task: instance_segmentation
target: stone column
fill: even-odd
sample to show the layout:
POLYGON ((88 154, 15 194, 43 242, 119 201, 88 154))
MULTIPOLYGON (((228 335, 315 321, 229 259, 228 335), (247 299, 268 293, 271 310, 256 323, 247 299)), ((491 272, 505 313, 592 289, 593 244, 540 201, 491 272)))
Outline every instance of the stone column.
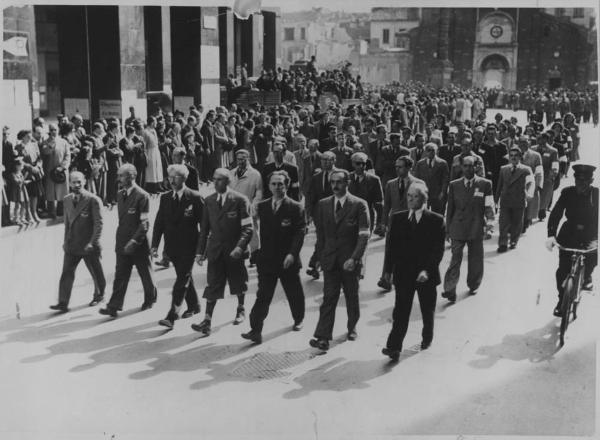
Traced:
POLYGON ((171 30, 170 7, 166 6, 161 6, 161 18, 162 40, 163 77, 163 92, 169 96, 171 100, 173 96, 172 91, 171 53, 171 30))
POLYGON ((252 35, 243 37, 252 37, 252 76, 260 76, 263 67, 264 47, 264 19, 263 15, 257 13, 252 16, 252 35))
POLYGON ((34 5, 8 7, 3 10, 3 21, 4 29, 3 42, 4 46, 3 67, 3 89, 5 93, 2 97, 1 107, 3 116, 3 125, 8 125, 14 135, 19 129, 31 128, 32 118, 39 115, 39 99, 37 53, 35 25, 34 5))
POLYGON ((201 20, 200 55, 200 77, 201 87, 200 92, 201 104, 206 108, 213 108, 220 105, 220 86, 219 82, 220 74, 220 60, 219 43, 218 20, 218 7, 202 7, 200 15, 201 20))
POLYGON ((143 6, 119 6, 119 30, 120 44, 121 104, 122 117, 126 118, 129 114, 128 107, 133 106, 138 117, 146 120, 147 112, 146 88, 145 44, 144 37, 144 15, 143 6))
POLYGON ((437 55, 431 66, 431 82, 434 87, 444 87, 450 84, 453 70, 453 66, 449 58, 448 50, 449 42, 450 12, 450 8, 440 8, 440 14, 438 32, 438 36, 437 55))

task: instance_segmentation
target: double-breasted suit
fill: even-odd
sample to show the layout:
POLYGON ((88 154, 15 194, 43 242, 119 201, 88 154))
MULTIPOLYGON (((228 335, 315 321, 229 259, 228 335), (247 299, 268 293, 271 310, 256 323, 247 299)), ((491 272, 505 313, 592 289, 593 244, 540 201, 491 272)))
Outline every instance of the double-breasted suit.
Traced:
POLYGON ((371 230, 373 229, 376 218, 381 222, 383 195, 383 191, 380 179, 375 175, 368 172, 365 172, 362 177, 357 175, 354 171, 350 174, 348 191, 352 194, 366 201, 369 210, 370 226, 371 230), (377 217, 375 215, 377 212, 377 217))
POLYGON ((279 203, 275 212, 273 199, 270 198, 258 204, 258 216, 260 235, 260 245, 257 257, 258 285, 256 300, 250 315, 251 328, 259 333, 262 331, 263 323, 268 313, 278 279, 280 280, 290 307, 294 323, 303 322, 305 310, 304 294, 299 275, 299 271, 301 267, 300 253, 304 240, 306 224, 304 210, 299 203, 286 196, 279 203), (284 268, 283 263, 288 254, 295 260, 288 268, 284 268))
POLYGON ((197 254, 205 255, 208 261, 207 270, 207 285, 202 296, 208 300, 215 300, 223 298, 226 283, 229 284, 230 294, 235 295, 244 294, 247 290, 248 273, 243 261, 248 254, 247 249, 253 233, 253 225, 250 213, 250 206, 247 197, 236 191, 228 189, 225 193, 221 194, 215 192, 206 198, 203 212, 197 254), (245 253, 242 258, 234 259, 229 255, 237 246, 245 253), (218 201, 219 197, 224 198, 221 206, 218 201))
POLYGON ((148 237, 149 194, 136 184, 135 184, 127 190, 120 190, 117 195, 117 203, 119 223, 117 228, 115 244, 116 262, 115 276, 112 295, 107 307, 111 309, 122 310, 124 299, 134 264, 142 281, 144 293, 144 305, 149 306, 155 302, 157 293, 151 270, 148 237), (129 248, 125 247, 131 239, 134 245, 129 248))
POLYGON ((188 310, 195 311, 199 309, 198 297, 192 277, 192 271, 199 244, 199 229, 202 219, 204 204, 203 200, 198 192, 184 186, 180 193, 172 191, 166 192, 161 195, 160 202, 153 229, 152 240, 152 248, 158 248, 161 239, 164 235, 164 252, 173 264, 176 272, 176 279, 173 287, 172 298, 171 314, 178 314, 185 296, 188 310))
POLYGON ((326 197, 319 202, 318 213, 315 223, 317 234, 316 254, 324 273, 324 296, 320 311, 320 316, 314 335, 317 339, 331 340, 335 317, 335 310, 342 287, 344 292, 348 317, 347 327, 349 332, 354 331, 360 315, 358 295, 360 268, 360 263, 365 251, 370 232, 370 223, 367 205, 365 201, 347 192, 346 197, 339 210, 337 206, 338 199, 334 196, 326 197), (356 263, 353 271, 348 271, 343 268, 344 264, 351 259, 356 263))
POLYGON ((477 290, 483 278, 483 239, 486 220, 494 220, 494 204, 491 181, 475 175, 470 181, 464 178, 453 180, 449 186, 446 218, 448 235, 451 240, 452 259, 444 278, 444 291, 451 296, 455 294, 456 287, 459 278, 464 246, 468 246, 468 266, 467 285, 472 292, 477 290))
POLYGON ((444 251, 445 229, 443 216, 423 208, 420 212, 420 219, 417 211, 403 211, 393 214, 390 221, 390 227, 386 239, 384 263, 384 273, 392 273, 396 292, 396 299, 393 314, 393 326, 387 341, 387 348, 393 350, 401 350, 403 341, 407 331, 415 290, 417 291, 423 320, 423 329, 422 333, 423 343, 429 346, 433 337, 434 317, 436 301, 436 287, 441 281, 439 267, 444 251), (426 282, 417 282, 417 277, 424 270, 428 278, 426 282))
POLYGON ((64 223, 65 227, 63 248, 64 252, 63 269, 59 284, 59 303, 67 307, 71 295, 76 269, 82 258, 94 281, 94 299, 101 299, 104 294, 106 282, 101 263, 101 249, 99 241, 102 232, 103 222, 101 210, 102 203, 100 199, 89 191, 82 189, 78 196, 72 193, 68 194, 63 200, 64 204, 64 223), (88 244, 92 246, 91 250, 85 250, 88 244))
POLYGON ((404 180, 404 187, 398 177, 389 181, 388 182, 385 188, 384 195, 384 202, 382 218, 382 224, 387 225, 389 221, 389 217, 396 212, 402 211, 407 209, 407 196, 408 190, 412 184, 417 182, 424 183, 422 180, 417 178, 409 173, 407 177, 404 180))
POLYGON ((424 181, 428 189, 429 196, 428 199, 428 207, 434 212, 443 215, 444 212, 447 189, 449 182, 449 169, 446 161, 436 156, 432 159, 424 158, 417 162, 413 169, 413 173, 415 177, 424 181))
POLYGON ((498 175, 498 180, 496 192, 496 202, 500 204, 499 225, 499 246, 506 246, 510 237, 510 243, 516 245, 523 228, 523 224, 528 195, 532 189, 534 183, 531 169, 527 166, 520 163, 515 166, 511 164, 502 166, 498 175))

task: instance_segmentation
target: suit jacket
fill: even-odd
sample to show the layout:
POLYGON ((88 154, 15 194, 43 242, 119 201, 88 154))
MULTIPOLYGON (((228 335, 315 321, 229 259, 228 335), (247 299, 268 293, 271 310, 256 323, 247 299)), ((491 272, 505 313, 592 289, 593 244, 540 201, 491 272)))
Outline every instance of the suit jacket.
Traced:
POLYGON ((95 252, 100 252, 101 248, 99 242, 102 230, 103 222, 101 209, 102 203, 98 197, 86 190, 82 188, 78 204, 75 208, 74 203, 74 194, 70 193, 63 199, 64 209, 64 223, 65 227, 64 240, 64 252, 76 255, 85 255, 88 253, 84 249, 88 242, 92 244, 95 252))
POLYGON ((174 199, 172 190, 161 194, 159 206, 154 223, 152 238, 152 248, 158 248, 162 235, 165 239, 164 250, 170 258, 178 256, 195 256, 198 247, 199 237, 199 227, 201 223, 204 205, 204 201, 198 192, 186 187, 184 187, 181 199, 177 204, 174 199))
MULTIPOLYGON (((461 159, 465 156, 461 153, 454 156, 450 170, 450 181, 455 180, 461 178, 463 175, 461 159)), ((467 155, 474 157, 475 161, 476 169, 476 175, 483 178, 486 176, 486 170, 483 158, 474 152, 471 152, 467 155)))
POLYGON ((188 178, 186 180, 185 185, 190 189, 198 191, 199 187, 199 181, 198 172, 195 167, 186 164, 186 166, 189 172, 188 178))
POLYGON ((393 214, 390 221, 390 228, 386 238, 384 265, 384 273, 393 273, 393 278, 396 285, 403 282, 414 283, 419 273, 424 269, 427 273, 429 278, 428 282, 438 285, 441 281, 439 266, 444 252, 445 228, 443 216, 424 209, 420 220, 414 230, 409 219, 409 211, 402 211, 393 214))
POLYGON ((116 233, 115 253, 120 254, 124 254, 124 248, 129 240, 135 240, 138 244, 135 254, 149 253, 149 246, 147 237, 148 225, 149 202, 150 198, 148 193, 138 186, 134 184, 130 194, 125 198, 120 190, 117 195, 117 202, 119 222, 116 233))
POLYGON ((323 270, 329 271, 337 269, 341 270, 345 262, 349 259, 353 259, 358 262, 362 259, 370 233, 370 220, 367 205, 365 201, 347 192, 347 198, 341 211, 336 216, 334 207, 335 197, 330 196, 320 200, 315 223, 317 234, 316 254, 323 270))
POLYGON ((411 185, 416 182, 425 183, 421 180, 409 173, 408 178, 408 185, 406 185, 403 196, 400 196, 399 178, 392 179, 387 183, 384 194, 384 205, 382 217, 382 224, 387 225, 390 214, 408 209, 406 195, 411 185))
POLYGON ((429 193, 429 198, 436 200, 440 198, 440 194, 442 194, 442 199, 446 194, 449 181, 449 169, 447 163, 442 159, 436 156, 433 160, 433 167, 430 167, 428 158, 421 159, 415 166, 413 170, 414 176, 422 180, 426 183, 429 193))
MULTIPOLYGON (((320 200, 333 194, 330 184, 323 186, 324 178, 324 171, 322 170, 312 176, 307 197, 307 201, 306 208, 307 212, 311 217, 315 217, 317 208, 318 208, 318 203, 320 200)), ((329 172, 330 174, 338 168, 334 168, 329 172)))
POLYGON ((296 158, 296 162, 298 169, 298 177, 300 194, 305 197, 308 193, 310 185, 310 182, 316 168, 320 167, 320 154, 317 150, 315 159, 312 158, 310 152, 306 149, 304 150, 296 150, 294 154, 296 158))
POLYGON ((218 195, 216 192, 205 198, 197 254, 206 255, 209 261, 215 261, 223 254, 226 258, 236 246, 245 251, 253 233, 253 226, 250 214, 250 207, 247 196, 230 189, 226 192, 226 196, 222 209, 217 202, 218 195))
POLYGON ((301 266, 300 253, 304 240, 306 225, 304 211, 300 203, 286 196, 275 214, 272 208, 272 198, 263 201, 258 204, 258 215, 260 232, 260 245, 257 262, 258 270, 262 272, 279 272, 282 268, 283 261, 288 254, 294 255, 294 263, 288 270, 299 270, 301 266))
POLYGON ((512 168, 512 164, 502 166, 499 173, 499 177, 496 190, 496 202, 500 201, 501 207, 525 208, 527 198, 526 185, 529 181, 533 186, 533 178, 531 170, 529 167, 520 163, 513 173, 512 168))
POLYGON ((351 159, 353 152, 351 148, 345 146, 341 148, 337 146, 329 150, 335 154, 336 158, 335 163, 335 167, 346 170, 350 172, 353 169, 351 159))
POLYGON ((475 240, 482 239, 484 234, 485 218, 493 219, 493 198, 491 181, 475 175, 473 184, 469 190, 466 187, 463 178, 454 180, 450 183, 449 187, 446 218, 449 238, 459 240, 475 240))
POLYGON ((564 214, 567 221, 563 222, 557 237, 557 241, 563 246, 573 248, 585 248, 598 239, 598 213, 599 191, 597 187, 591 187, 589 193, 579 194, 575 186, 571 186, 563 188, 550 214, 547 227, 549 237, 555 236, 560 222, 564 214))
POLYGON ((421 148, 420 152, 418 152, 417 147, 414 147, 410 149, 410 154, 409 156, 413 162, 415 164, 423 158, 425 157, 425 149, 421 148))
POLYGON ((348 190, 350 193, 366 201, 368 205, 370 213, 373 209, 373 204, 380 203, 383 201, 383 192, 380 180, 376 175, 366 172, 362 181, 363 182, 359 182, 358 177, 354 171, 350 175, 348 190))
POLYGON ((290 178, 290 184, 288 190, 288 196, 299 202, 299 187, 298 168, 294 165, 289 163, 283 162, 281 168, 277 168, 276 163, 272 162, 264 165, 262 173, 263 189, 263 198, 270 198, 272 194, 269 188, 269 182, 268 178, 270 174, 277 170, 286 171, 290 178))

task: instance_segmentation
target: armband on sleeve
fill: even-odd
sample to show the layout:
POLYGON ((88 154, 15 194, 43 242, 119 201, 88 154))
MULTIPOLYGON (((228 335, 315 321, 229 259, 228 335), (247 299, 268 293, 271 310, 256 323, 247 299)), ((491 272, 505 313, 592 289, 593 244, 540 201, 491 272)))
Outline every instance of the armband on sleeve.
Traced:
POLYGON ((494 201, 494 199, 492 195, 489 195, 485 196, 485 206, 493 208, 495 206, 494 201))

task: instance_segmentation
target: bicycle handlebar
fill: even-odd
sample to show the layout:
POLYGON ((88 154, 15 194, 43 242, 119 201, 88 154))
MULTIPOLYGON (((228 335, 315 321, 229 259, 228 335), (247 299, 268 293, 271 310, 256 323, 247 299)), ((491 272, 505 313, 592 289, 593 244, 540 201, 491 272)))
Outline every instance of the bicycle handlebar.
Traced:
POLYGON ((592 252, 597 250, 598 246, 588 249, 582 249, 568 248, 563 246, 556 242, 556 246, 561 250, 568 252, 579 253, 583 254, 592 252))

